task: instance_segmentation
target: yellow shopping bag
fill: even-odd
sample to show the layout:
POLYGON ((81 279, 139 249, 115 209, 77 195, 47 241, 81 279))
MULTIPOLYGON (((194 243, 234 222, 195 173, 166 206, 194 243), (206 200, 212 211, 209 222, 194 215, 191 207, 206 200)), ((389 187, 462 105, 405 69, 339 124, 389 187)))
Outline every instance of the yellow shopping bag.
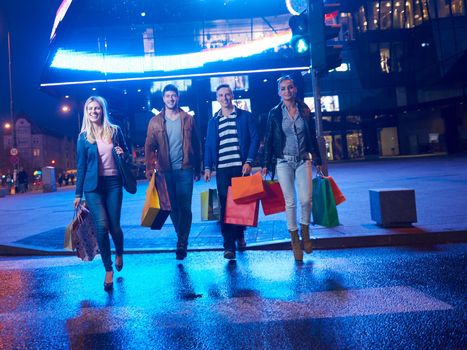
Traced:
POLYGON ((141 226, 147 227, 151 227, 151 229, 161 229, 171 211, 171 207, 164 175, 154 172, 147 189, 146 196, 141 218, 141 226))

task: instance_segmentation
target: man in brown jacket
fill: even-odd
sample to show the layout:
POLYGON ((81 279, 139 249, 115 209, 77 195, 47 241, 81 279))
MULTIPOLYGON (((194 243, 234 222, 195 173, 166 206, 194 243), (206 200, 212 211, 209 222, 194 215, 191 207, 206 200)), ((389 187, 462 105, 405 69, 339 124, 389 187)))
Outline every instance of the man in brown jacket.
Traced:
POLYGON ((181 261, 186 257, 188 241, 192 220, 192 213, 191 209, 193 186, 193 180, 198 181, 200 177, 201 157, 201 148, 195 121, 193 117, 178 107, 179 93, 176 86, 169 84, 163 90, 164 109, 151 119, 148 126, 145 147, 146 175, 149 180, 155 169, 165 176, 172 209, 170 214, 178 239, 176 253, 176 258, 181 261))

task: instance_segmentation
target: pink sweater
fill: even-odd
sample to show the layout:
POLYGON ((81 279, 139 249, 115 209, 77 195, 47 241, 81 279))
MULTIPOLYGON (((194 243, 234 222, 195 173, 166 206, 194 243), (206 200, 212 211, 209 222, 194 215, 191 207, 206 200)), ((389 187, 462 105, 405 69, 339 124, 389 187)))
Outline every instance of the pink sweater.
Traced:
POLYGON ((100 139, 96 139, 99 157, 99 176, 118 176, 118 170, 113 157, 113 152, 112 150, 114 146, 112 142, 108 143, 100 139))

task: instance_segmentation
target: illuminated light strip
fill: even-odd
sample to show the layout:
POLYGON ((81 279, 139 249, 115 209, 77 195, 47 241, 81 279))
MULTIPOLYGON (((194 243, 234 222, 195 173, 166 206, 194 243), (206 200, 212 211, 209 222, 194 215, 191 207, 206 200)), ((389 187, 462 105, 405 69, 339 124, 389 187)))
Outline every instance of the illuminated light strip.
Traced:
POLYGON ((72 2, 72 0, 63 0, 57 11, 54 22, 52 30, 50 37, 50 42, 55 37, 55 33, 57 28, 59 24, 64 18, 72 2))
POLYGON ((285 3, 286 1, 286 6, 290 14, 295 15, 299 15, 299 14, 293 7, 291 3, 291 0, 286 0, 285 3))
POLYGON ((299 71, 308 70, 311 68, 308 66, 303 66, 299 67, 272 68, 268 69, 249 70, 237 71, 216 72, 208 73, 186 74, 163 76, 157 76, 129 78, 120 78, 100 80, 74 81, 69 82, 51 83, 41 83, 40 86, 43 87, 58 86, 102 83, 122 82, 129 81, 161 80, 180 79, 186 78, 203 77, 212 76, 235 75, 258 73, 278 72, 287 71, 299 71))
POLYGON ((277 47, 289 42, 292 34, 288 33, 287 34, 276 36, 272 38, 266 38, 245 44, 199 52, 186 54, 166 56, 139 56, 105 55, 101 53, 78 52, 71 50, 58 49, 50 67, 54 68, 84 71, 95 71, 105 73, 141 73, 155 71, 170 71, 202 67, 206 64, 215 62, 232 60, 232 59, 252 56, 277 47))

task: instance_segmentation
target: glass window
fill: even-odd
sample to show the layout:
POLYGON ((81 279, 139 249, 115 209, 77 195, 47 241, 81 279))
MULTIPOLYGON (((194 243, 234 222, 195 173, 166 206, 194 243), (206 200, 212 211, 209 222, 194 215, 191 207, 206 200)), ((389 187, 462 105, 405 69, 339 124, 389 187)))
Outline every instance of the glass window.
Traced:
POLYGON ((414 7, 414 19, 415 25, 419 25, 422 23, 423 19, 423 14, 422 5, 420 0, 415 0, 414 7))
POLYGON ((465 6, 465 0, 451 0, 451 6, 452 14, 455 16, 459 16, 466 15, 465 6))
POLYGON ((368 25, 370 30, 375 30, 379 29, 379 14, 380 10, 379 7, 379 2, 375 1, 369 3, 368 8, 369 14, 368 18, 369 22, 368 25))
POLYGON ((349 159, 357 159, 362 158, 364 157, 363 146, 363 141, 362 132, 360 131, 356 131, 346 134, 348 155, 349 159))
POLYGON ((346 118, 347 122, 357 124, 361 123, 361 116, 357 115, 350 115, 346 116, 346 118))
POLYGON ((395 1, 393 5, 393 28, 399 29, 404 28, 406 28, 406 14, 404 10, 404 2, 402 1, 395 1))
POLYGON ((360 6, 360 7, 357 14, 357 27, 358 31, 362 32, 366 32, 368 30, 368 26, 367 17, 365 12, 365 8, 364 6, 360 6))
POLYGON ((383 73, 389 74, 390 72, 390 52, 389 47, 381 47, 380 50, 380 68, 383 73))
POLYGON ((403 10, 400 12, 403 14, 404 18, 404 24, 405 22, 404 28, 413 28, 414 26, 414 18, 413 5, 413 1, 411 0, 405 0, 403 10))
POLYGON ((381 1, 380 10, 380 29, 383 30, 387 30, 392 28, 392 21, 391 23, 392 15, 392 8, 391 1, 381 1))

